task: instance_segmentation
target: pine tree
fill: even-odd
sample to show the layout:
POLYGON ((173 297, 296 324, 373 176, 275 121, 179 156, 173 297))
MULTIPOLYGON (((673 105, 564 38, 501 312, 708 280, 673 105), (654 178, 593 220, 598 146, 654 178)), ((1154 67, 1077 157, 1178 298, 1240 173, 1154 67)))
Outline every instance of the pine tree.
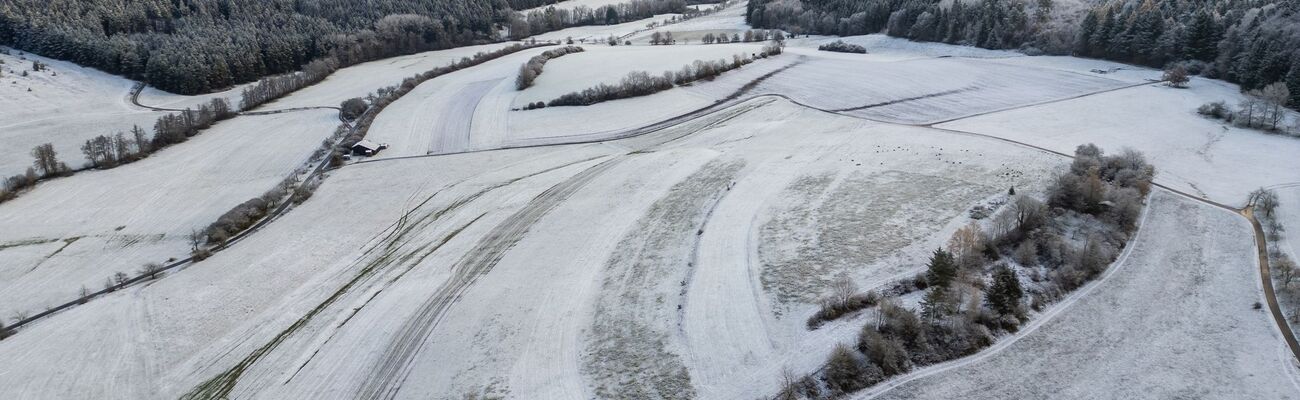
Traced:
POLYGON ((1191 24, 1187 26, 1187 31, 1183 44, 1185 57, 1189 59, 1211 62, 1218 56, 1218 44, 1221 39, 1221 34, 1213 16, 1202 8, 1194 16, 1191 24))
POLYGON ((994 270, 993 278, 993 282, 986 296, 986 301, 991 309, 1001 315, 1011 315, 1015 313, 1019 310, 1021 300, 1023 296, 1023 292, 1018 278, 1015 272, 1005 265, 1001 265, 994 270))
POLYGON ((935 286, 928 289, 921 302, 921 316, 931 321, 940 319, 952 313, 952 308, 953 302, 948 288, 940 286, 935 286))
POLYGON ((1292 57, 1291 67, 1286 79, 1286 83, 1291 95, 1289 103, 1289 106, 1295 108, 1300 107, 1300 54, 1292 57))
POLYGON ((941 248, 935 251, 927 264, 926 281, 929 286, 935 287, 948 288, 957 275, 957 265, 952 254, 941 248))
POLYGON ((1088 12, 1081 24, 1079 30, 1079 35, 1076 43, 1075 50, 1076 54, 1087 56, 1094 56, 1096 47, 1094 41, 1097 32, 1099 28, 1099 19, 1096 12, 1088 12))

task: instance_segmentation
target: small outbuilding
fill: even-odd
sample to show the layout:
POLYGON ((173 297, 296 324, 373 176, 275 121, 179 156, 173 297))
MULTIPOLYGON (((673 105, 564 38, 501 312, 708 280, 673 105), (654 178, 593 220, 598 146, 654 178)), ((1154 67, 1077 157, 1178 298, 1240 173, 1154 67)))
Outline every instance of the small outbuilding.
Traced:
POLYGON ((352 153, 357 155, 372 156, 383 150, 389 148, 388 144, 380 144, 364 139, 350 146, 352 153))

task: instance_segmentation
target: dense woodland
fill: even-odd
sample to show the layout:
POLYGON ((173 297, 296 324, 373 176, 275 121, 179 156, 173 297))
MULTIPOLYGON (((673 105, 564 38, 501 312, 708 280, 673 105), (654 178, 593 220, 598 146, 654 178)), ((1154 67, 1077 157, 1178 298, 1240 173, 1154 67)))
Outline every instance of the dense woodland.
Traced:
POLYGON ((1175 1, 1129 0, 1096 1, 1088 8, 1073 11, 1059 10, 1053 0, 992 0, 948 2, 937 0, 750 0, 746 20, 756 27, 784 29, 794 33, 853 35, 877 33, 923 41, 934 41, 998 49, 1021 49, 1031 53, 1072 54, 1158 67, 1183 61, 1192 72, 1241 84, 1244 91, 1261 88, 1271 83, 1283 81, 1290 87, 1292 107, 1300 106, 1300 28, 1300 2, 1275 0, 1187 0, 1175 1))
MULTIPOLYGON (((513 11, 552 4, 557 0, 372 0, 364 2, 341 0, 300 1, 296 0, 0 0, 0 43, 53 58, 67 60, 142 81, 171 92, 189 94, 209 92, 264 77, 294 71, 314 60, 334 57, 339 67, 389 56, 498 40, 498 28, 512 19, 532 19, 513 11)), ((685 7, 683 0, 642 0, 610 8, 615 14, 644 17, 670 8, 680 11, 685 7)), ((538 13, 537 27, 544 31, 579 24, 607 23, 605 8, 599 18, 555 20, 556 12, 538 13)))

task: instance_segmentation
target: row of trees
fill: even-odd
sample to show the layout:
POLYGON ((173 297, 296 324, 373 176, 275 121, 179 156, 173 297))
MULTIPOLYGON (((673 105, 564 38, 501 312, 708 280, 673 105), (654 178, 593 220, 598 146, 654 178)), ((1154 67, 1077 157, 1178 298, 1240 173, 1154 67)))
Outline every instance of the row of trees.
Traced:
POLYGON ((240 110, 250 110, 273 100, 277 99, 302 88, 322 81, 339 68, 339 63, 335 57, 327 57, 322 59, 315 60, 307 64, 301 71, 262 79, 257 84, 246 87, 241 93, 240 110))
POLYGON ((670 89, 677 85, 685 85, 699 80, 710 79, 728 71, 736 69, 751 63, 757 58, 764 58, 781 53, 781 44, 773 42, 753 57, 742 55, 734 55, 731 61, 721 59, 713 61, 699 60, 685 66, 679 71, 667 71, 656 77, 644 71, 635 71, 628 74, 617 84, 601 84, 576 92, 568 93, 543 104, 537 103, 531 104, 525 109, 559 106, 585 106, 607 101, 643 96, 670 89))
POLYGON ((1190 72, 1241 84, 1243 90, 1259 89, 1274 82, 1286 82, 1292 94, 1288 106, 1300 108, 1300 32, 1292 28, 1300 24, 1300 14, 1296 3, 1282 0, 1169 2, 1142 0, 1097 1, 1079 22, 1057 11, 1052 0, 984 0, 976 2, 950 2, 935 0, 751 0, 748 5, 746 20, 755 27, 778 28, 797 33, 856 35, 882 32, 898 37, 1002 49, 1021 48, 1031 53, 1074 54, 1158 67, 1186 60, 1190 72))
POLYGON ((523 90, 531 87, 535 79, 543 72, 544 66, 549 60, 566 55, 585 51, 582 47, 574 46, 566 46, 560 48, 549 50, 531 58, 521 66, 516 82, 517 90, 523 90))
MULTIPOLYGON (((1139 153, 1127 150, 1110 157, 1091 144, 1078 147, 1075 160, 1048 190, 1046 204, 1028 196, 1009 193, 1009 200, 990 221, 982 225, 974 223, 958 230, 944 248, 937 249, 928 260, 924 274, 915 280, 926 289, 918 310, 904 308, 896 298, 877 299, 873 292, 862 298, 876 302, 876 318, 864 326, 855 345, 835 348, 818 378, 788 379, 780 398, 836 398, 922 366, 939 363, 971 354, 991 345, 999 332, 1015 332, 1027 318, 1027 308, 1038 309, 1095 277, 1110 264, 1133 230, 1155 171, 1139 153), (1066 233, 1086 236, 1082 244, 1062 238, 1066 233)), ((858 297, 835 289, 832 296, 837 301, 858 297)))
POLYGON ((639 20, 663 14, 683 14, 690 16, 700 12, 687 7, 685 0, 631 0, 626 3, 600 6, 594 9, 586 6, 578 6, 571 9, 559 9, 552 7, 533 10, 526 13, 512 13, 507 16, 507 24, 509 31, 509 38, 517 40, 531 36, 577 26, 610 25, 639 20))
MULTIPOLYGON (((163 115, 155 122, 153 137, 147 137, 146 131, 136 125, 128 132, 119 132, 109 135, 98 135, 83 143, 81 150, 91 168, 105 169, 140 160, 157 151, 174 144, 182 142, 219 121, 231 118, 236 115, 224 99, 217 98, 194 109, 187 109, 178 113, 163 115)), ((36 147, 31 151, 34 164, 23 173, 7 178, 0 187, 0 203, 16 198, 19 192, 32 186, 42 180, 70 176, 75 172, 59 159, 52 145, 47 143, 36 147)))

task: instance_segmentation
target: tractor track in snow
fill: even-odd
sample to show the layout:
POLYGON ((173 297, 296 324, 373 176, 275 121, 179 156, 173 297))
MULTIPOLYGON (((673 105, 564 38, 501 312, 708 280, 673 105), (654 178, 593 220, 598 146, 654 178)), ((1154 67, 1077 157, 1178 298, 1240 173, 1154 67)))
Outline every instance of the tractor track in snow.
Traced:
POLYGON ((447 312, 477 279, 489 272, 505 255, 536 223, 570 196, 607 171, 622 162, 625 158, 621 156, 615 156, 582 171, 566 180, 547 189, 490 231, 482 239, 451 267, 452 277, 435 290, 432 295, 421 304, 413 316, 404 323, 389 344, 381 359, 356 394, 357 399, 390 399, 395 397, 411 372, 413 361, 447 312))

